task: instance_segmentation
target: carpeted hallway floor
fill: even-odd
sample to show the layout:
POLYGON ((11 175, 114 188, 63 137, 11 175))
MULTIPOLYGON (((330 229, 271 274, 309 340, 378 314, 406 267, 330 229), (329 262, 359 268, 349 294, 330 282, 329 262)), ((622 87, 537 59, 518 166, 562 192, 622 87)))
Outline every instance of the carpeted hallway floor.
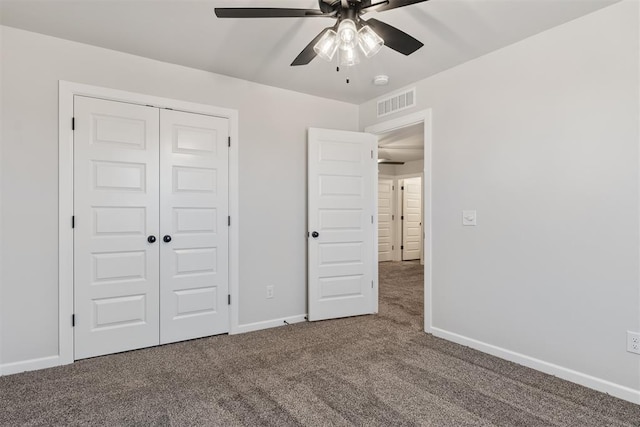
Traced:
POLYGON ((0 425, 101 425, 152 426, 255 425, 380 426, 412 425, 453 426, 640 426, 640 407, 506 361, 422 333, 422 272, 418 263, 388 263, 380 264, 380 313, 376 315, 294 325, 235 336, 220 336, 80 361, 68 366, 0 378, 0 425))

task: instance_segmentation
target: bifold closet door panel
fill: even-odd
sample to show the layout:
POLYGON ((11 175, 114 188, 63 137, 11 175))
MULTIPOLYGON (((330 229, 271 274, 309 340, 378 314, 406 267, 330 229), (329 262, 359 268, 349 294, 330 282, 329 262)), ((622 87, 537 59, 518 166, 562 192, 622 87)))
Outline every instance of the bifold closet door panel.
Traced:
POLYGON ((76 323, 74 329, 75 359, 95 356, 155 345, 159 344, 159 240, 152 243, 152 236, 159 237, 159 110, 155 108, 77 96, 74 100, 75 131, 74 136, 74 310, 76 323))
POLYGON ((227 298, 228 292, 228 145, 229 127, 227 119, 170 110, 161 110, 160 133, 160 264, 160 342, 167 343, 228 332, 229 327, 227 298))

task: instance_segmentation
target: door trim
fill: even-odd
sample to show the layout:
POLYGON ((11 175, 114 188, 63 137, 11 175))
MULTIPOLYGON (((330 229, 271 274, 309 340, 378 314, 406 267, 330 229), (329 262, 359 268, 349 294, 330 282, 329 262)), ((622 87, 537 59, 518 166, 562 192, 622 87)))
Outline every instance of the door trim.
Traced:
POLYGON ((427 109, 394 119, 365 127, 365 133, 381 134, 412 125, 422 123, 424 124, 424 155, 423 186, 423 209, 424 221, 423 225, 424 241, 423 251, 424 255, 424 331, 428 333, 432 333, 432 319, 433 309, 431 305, 432 301, 432 267, 433 263, 432 242, 432 109, 427 109))
POLYGON ((73 329, 71 325, 71 317, 73 313, 73 231, 71 227, 71 219, 73 212, 73 135, 71 125, 74 114, 74 96, 78 95, 114 101, 145 105, 225 118, 229 120, 229 131, 232 142, 229 153, 229 214, 232 219, 229 231, 229 290, 233 304, 229 305, 230 327, 229 334, 239 333, 239 215, 238 122, 239 115, 237 110, 222 108, 209 105, 171 99, 77 83, 59 80, 59 162, 59 212, 58 237, 59 275, 58 279, 59 295, 59 332, 58 357, 52 360, 52 366, 74 363, 73 329))

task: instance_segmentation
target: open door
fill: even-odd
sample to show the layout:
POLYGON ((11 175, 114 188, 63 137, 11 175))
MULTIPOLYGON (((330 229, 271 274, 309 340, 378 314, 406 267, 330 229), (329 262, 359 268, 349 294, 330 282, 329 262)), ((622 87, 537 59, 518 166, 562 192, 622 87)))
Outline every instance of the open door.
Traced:
POLYGON ((419 177, 405 179, 402 188, 403 205, 402 222, 402 230, 403 236, 402 241, 402 260, 404 261, 421 259, 423 234, 422 231, 422 178, 419 177))
POLYGON ((308 135, 308 316, 311 321, 373 313, 377 306, 377 218, 375 218, 377 198, 377 137, 372 134, 311 128, 308 135))

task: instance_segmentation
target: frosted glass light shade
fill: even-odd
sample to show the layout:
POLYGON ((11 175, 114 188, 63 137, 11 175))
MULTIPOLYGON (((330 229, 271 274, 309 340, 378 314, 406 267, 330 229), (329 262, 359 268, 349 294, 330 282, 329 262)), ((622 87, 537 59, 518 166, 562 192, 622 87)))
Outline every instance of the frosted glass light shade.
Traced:
POLYGON ((338 34, 330 29, 326 31, 314 47, 314 50, 318 56, 327 61, 331 61, 335 54, 338 47, 338 34))
POLYGON ((377 54, 384 44, 384 40, 379 36, 368 26, 363 26, 358 33, 358 43, 360 48, 367 58, 369 58, 377 54))
POLYGON ((345 67, 352 66, 358 64, 360 60, 357 47, 346 49, 338 48, 338 58, 339 66, 343 66, 345 67))
POLYGON ((337 31, 339 40, 339 45, 341 49, 354 49, 358 42, 358 34, 355 23, 350 19, 345 19, 341 21, 337 31))

